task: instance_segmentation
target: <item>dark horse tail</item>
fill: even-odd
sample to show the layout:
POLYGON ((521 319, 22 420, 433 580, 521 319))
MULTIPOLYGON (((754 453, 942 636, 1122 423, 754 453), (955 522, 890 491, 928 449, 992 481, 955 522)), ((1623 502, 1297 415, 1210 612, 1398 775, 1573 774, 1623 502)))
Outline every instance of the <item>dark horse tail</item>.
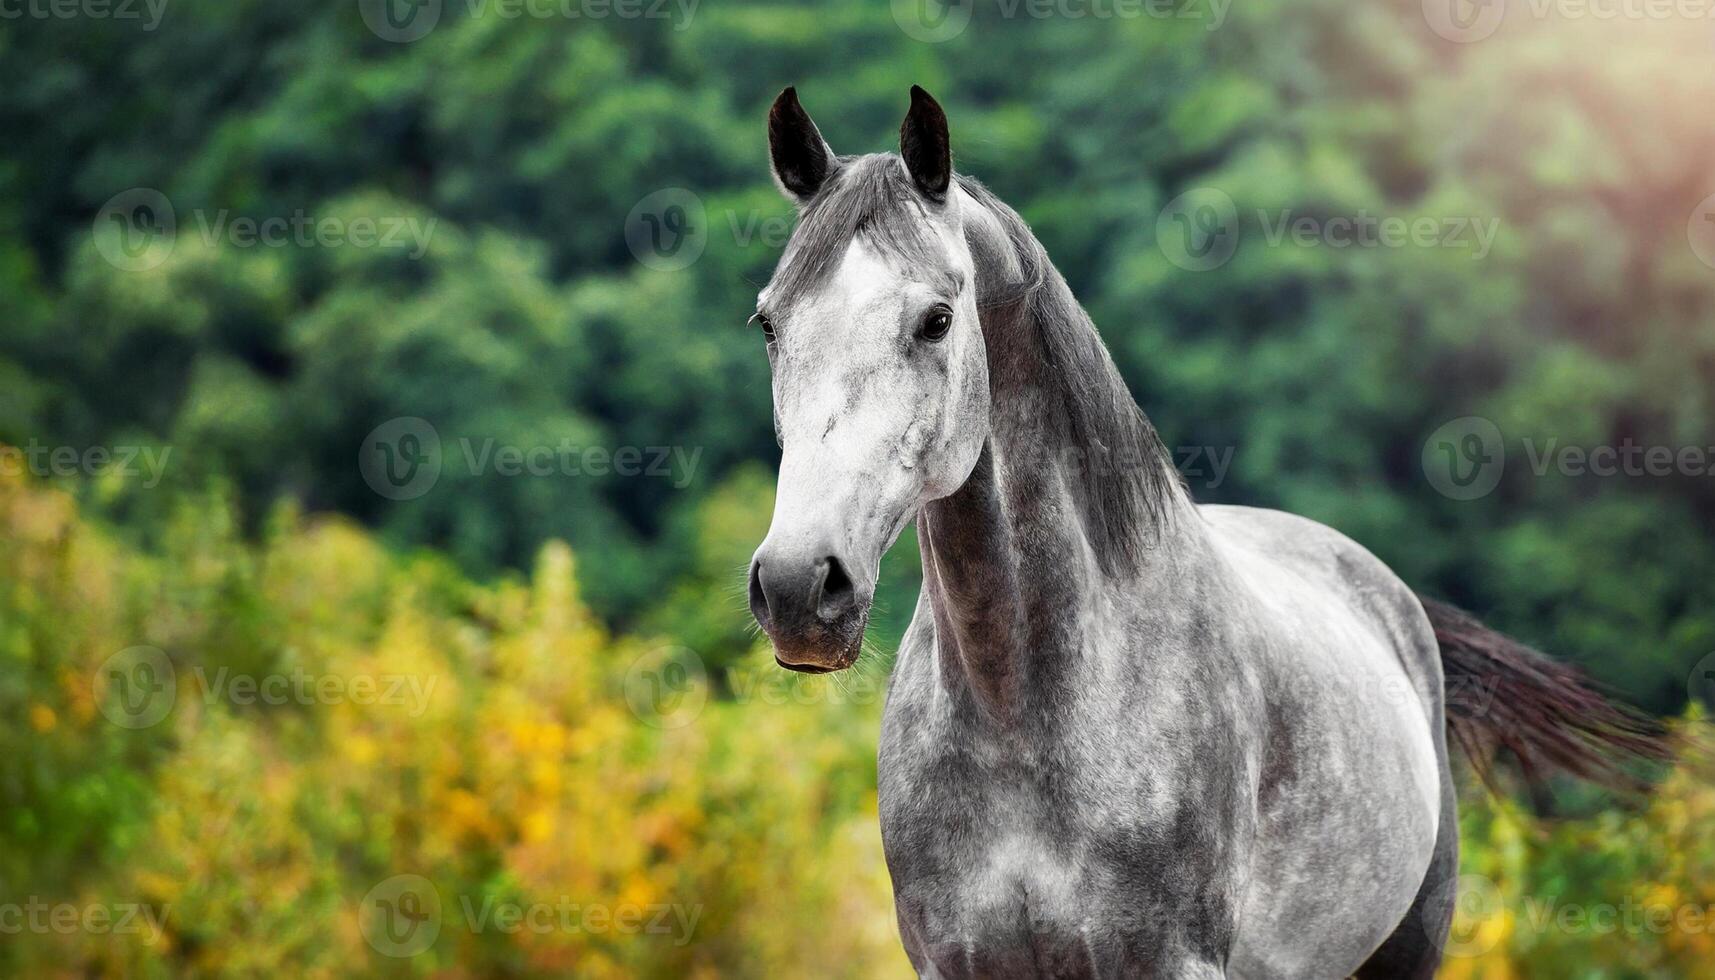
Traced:
POLYGON ((1493 788, 1491 761, 1497 748, 1506 748, 1533 782, 1556 769, 1613 789, 1636 790, 1646 785, 1635 771, 1638 761, 1669 761, 1677 754, 1673 734, 1657 720, 1604 696, 1577 668, 1553 659, 1486 626, 1462 609, 1419 595, 1440 647, 1446 690, 1446 715, 1449 739, 1460 746, 1486 784, 1493 788))

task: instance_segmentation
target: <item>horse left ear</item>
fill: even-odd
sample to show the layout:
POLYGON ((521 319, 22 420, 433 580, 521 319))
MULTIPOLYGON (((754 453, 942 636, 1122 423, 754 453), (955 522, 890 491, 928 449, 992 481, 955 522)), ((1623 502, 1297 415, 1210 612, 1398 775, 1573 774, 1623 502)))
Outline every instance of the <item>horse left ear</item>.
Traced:
POLYGON ((801 206, 806 205, 824 185, 837 165, 837 160, 810 117, 799 102, 794 87, 787 87, 780 93, 769 112, 768 129, 772 171, 777 183, 788 196, 801 206))
POLYGON ((952 173, 948 124, 944 111, 931 95, 914 84, 911 89, 911 106, 901 128, 901 155, 915 185, 924 196, 937 203, 944 200, 949 187, 952 173))

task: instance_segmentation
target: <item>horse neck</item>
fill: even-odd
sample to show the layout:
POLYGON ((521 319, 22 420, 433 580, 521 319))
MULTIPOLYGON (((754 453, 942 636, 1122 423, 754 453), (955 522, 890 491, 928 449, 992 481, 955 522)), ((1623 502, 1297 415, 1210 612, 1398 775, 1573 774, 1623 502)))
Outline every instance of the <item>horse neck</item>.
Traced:
MULTIPOLYGON (((1065 379, 1057 376, 1042 347, 1044 303, 1075 303, 1064 281, 1051 268, 1037 289, 1063 291, 1049 296, 1026 296, 982 313, 992 395, 988 439, 972 475, 958 491, 921 509, 918 526, 925 590, 936 629, 939 684, 990 719, 1018 721, 1067 688, 1067 674, 1089 661, 1076 655, 1099 626, 1114 590, 1153 595, 1170 588, 1197 554, 1200 525, 1174 479, 1162 481, 1169 499, 1139 502, 1148 509, 1136 522, 1144 542, 1127 556, 1104 555, 1102 517, 1092 514, 1076 449, 1077 432, 1066 408, 1065 379)), ((1153 457, 1131 465, 1168 465, 1153 457)))

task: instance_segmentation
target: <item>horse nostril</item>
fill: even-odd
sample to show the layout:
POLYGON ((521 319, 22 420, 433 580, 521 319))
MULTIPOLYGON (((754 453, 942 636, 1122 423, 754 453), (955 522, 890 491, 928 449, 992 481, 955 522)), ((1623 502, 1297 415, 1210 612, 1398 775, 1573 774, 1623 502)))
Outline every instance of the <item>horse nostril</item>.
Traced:
POLYGON ((852 611, 856 604, 855 587, 837 557, 828 556, 822 561, 826 568, 818 604, 818 614, 825 619, 836 619, 852 611))
POLYGON ((771 612, 761 579, 761 562, 753 562, 750 570, 748 591, 750 608, 758 624, 767 630, 771 624, 771 612))

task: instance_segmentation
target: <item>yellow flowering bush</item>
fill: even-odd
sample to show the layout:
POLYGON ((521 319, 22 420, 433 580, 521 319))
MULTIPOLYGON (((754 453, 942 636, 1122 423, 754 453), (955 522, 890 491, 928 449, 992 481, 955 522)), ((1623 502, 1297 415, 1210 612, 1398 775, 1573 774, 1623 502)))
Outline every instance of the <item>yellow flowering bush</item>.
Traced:
POLYGON ((436 557, 395 557, 345 521, 278 514, 256 546, 242 544, 218 501, 198 501, 147 556, 81 521, 66 495, 11 481, 0 485, 0 648, 7 660, 1 745, 16 766, 4 785, 3 896, 18 906, 0 951, 0 972, 45 975, 221 976, 522 975, 594 977, 889 976, 901 970, 875 819, 873 740, 879 704, 821 695, 836 689, 808 679, 810 697, 737 700, 719 695, 695 655, 659 641, 609 637, 577 601, 571 552, 551 544, 528 580, 473 585, 436 557), (125 698, 170 672, 169 710, 128 717, 125 698))
MULTIPOLYGON (((437 555, 395 555, 348 521, 279 511, 252 545, 219 499, 196 500, 145 549, 85 521, 65 493, 0 477, 0 749, 7 761, 0 802, 0 974, 39 976, 256 976, 897 977, 910 973, 896 939, 876 820, 874 753, 881 690, 878 677, 786 678, 758 654, 727 669, 665 639, 610 636, 578 601, 572 552, 550 544, 528 577, 475 584, 437 555)), ((1454 978, 1715 978, 1715 791, 1706 754, 1693 751, 1646 802, 1565 821, 1534 821, 1516 805, 1468 793, 1463 820, 1465 886, 1443 976, 1454 978)))
POLYGON ((1535 821, 1512 802, 1470 799, 1462 815, 1463 873, 1460 902, 1442 976, 1462 980, 1502 980, 1506 978, 1715 978, 1715 779, 1704 726, 1696 715, 1686 723, 1689 744, 1683 759, 1647 800, 1603 810, 1581 820, 1535 821))

